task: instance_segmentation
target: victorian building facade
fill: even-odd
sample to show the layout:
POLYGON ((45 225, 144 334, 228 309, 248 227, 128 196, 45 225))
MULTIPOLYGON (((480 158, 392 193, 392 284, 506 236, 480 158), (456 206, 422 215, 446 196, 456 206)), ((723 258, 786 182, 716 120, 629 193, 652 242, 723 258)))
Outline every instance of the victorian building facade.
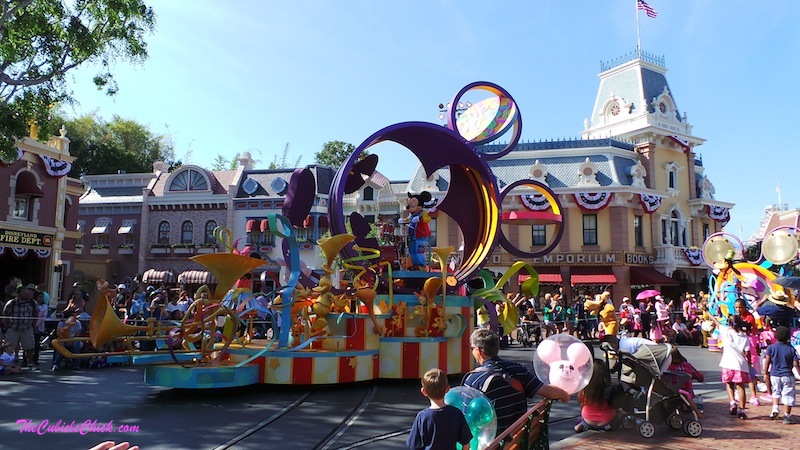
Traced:
POLYGON ((6 279, 14 276, 26 283, 35 283, 57 298, 61 298, 64 286, 72 283, 75 276, 75 247, 80 236, 76 229, 78 217, 78 200, 83 191, 78 180, 67 176, 75 159, 69 152, 69 140, 66 136, 66 130, 62 128, 59 136, 51 137, 46 144, 38 141, 35 129, 29 137, 17 142, 18 159, 12 163, 0 165, 0 176, 7 181, 0 183, 0 198, 7 198, 7 207, 0 221, 0 271, 6 279))

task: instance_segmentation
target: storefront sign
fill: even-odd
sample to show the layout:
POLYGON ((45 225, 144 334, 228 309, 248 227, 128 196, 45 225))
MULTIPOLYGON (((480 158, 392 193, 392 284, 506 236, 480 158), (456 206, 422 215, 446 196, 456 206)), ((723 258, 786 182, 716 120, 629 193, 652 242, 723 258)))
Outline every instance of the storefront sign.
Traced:
POLYGON ((640 253, 613 252, 587 252, 583 253, 553 253, 536 258, 533 258, 533 264, 576 265, 584 264, 587 265, 593 264, 612 265, 653 265, 655 258, 652 254, 640 253))
POLYGON ((11 247, 16 246, 22 246, 22 245, 35 248, 52 248, 53 236, 48 234, 11 230, 0 228, 0 246, 7 246, 11 247))

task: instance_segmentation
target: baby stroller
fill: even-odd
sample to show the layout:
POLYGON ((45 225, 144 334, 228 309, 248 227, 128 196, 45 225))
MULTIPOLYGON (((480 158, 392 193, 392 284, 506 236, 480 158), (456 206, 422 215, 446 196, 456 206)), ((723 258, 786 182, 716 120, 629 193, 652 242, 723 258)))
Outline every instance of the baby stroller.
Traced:
POLYGON ((605 354, 606 362, 613 373, 618 375, 619 385, 614 387, 610 396, 613 407, 624 410, 621 420, 621 425, 628 430, 638 426, 639 434, 648 439, 656 433, 654 424, 663 421, 672 429, 683 430, 689 437, 699 437, 702 432, 702 426, 691 406, 689 399, 679 392, 678 388, 687 380, 688 374, 671 372, 665 373, 670 364, 672 347, 668 344, 654 345, 643 345, 632 354, 616 351, 604 343, 601 347, 605 354))

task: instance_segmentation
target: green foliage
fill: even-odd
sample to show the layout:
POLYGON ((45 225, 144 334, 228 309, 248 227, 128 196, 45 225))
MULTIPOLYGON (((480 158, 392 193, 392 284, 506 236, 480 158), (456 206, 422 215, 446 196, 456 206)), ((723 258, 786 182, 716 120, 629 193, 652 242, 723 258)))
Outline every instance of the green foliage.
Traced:
MULTIPOLYGON (((333 167, 340 167, 352 154, 356 149, 355 145, 341 141, 329 141, 324 144, 321 151, 315 153, 315 160, 317 163, 327 165, 333 167)), ((359 159, 361 159, 369 154, 369 153, 365 151, 360 155, 359 159)))
MULTIPOLYGON (((137 63, 143 62, 148 57, 144 38, 155 29, 155 13, 141 0, 0 0, 0 158, 6 161, 16 159, 15 140, 27 135, 28 122, 42 123, 48 122, 53 104, 73 102, 72 94, 67 85, 66 75, 70 70, 85 64, 94 64, 101 68, 93 80, 96 86, 112 96, 119 89, 110 71, 111 65, 121 60, 137 63)), ((46 140, 50 134, 40 133, 40 138, 46 140)))
POLYGON ((231 163, 231 162, 221 154, 217 154, 216 158, 212 164, 211 169, 213 171, 221 171, 226 169, 231 163))
POLYGON ((167 136, 154 134, 145 126, 133 121, 114 116, 109 123, 93 113, 75 119, 66 121, 67 135, 70 140, 70 152, 76 159, 70 176, 116 173, 119 169, 129 173, 147 173, 153 170, 153 163, 158 160, 166 162, 172 170, 182 165, 181 161, 175 161, 173 145, 167 136))
POLYGON ((288 160, 290 144, 286 143, 280 159, 278 159, 278 154, 274 155, 273 160, 268 167, 270 169, 278 169, 295 168, 299 167, 300 163, 302 159, 302 155, 298 156, 297 160, 295 161, 294 165, 289 165, 288 160))

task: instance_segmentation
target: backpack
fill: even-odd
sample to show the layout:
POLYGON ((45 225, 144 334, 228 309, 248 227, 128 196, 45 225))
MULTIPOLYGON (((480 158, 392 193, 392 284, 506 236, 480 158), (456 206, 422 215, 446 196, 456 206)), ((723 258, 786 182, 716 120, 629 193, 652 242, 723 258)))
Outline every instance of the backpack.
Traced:
POLYGON ((483 366, 466 373, 463 378, 461 383, 463 386, 469 374, 481 372, 491 372, 479 389, 481 391, 485 393, 487 392, 492 381, 499 379, 510 385, 514 389, 525 397, 525 389, 522 383, 511 375, 498 366, 493 366, 483 367, 483 366))

